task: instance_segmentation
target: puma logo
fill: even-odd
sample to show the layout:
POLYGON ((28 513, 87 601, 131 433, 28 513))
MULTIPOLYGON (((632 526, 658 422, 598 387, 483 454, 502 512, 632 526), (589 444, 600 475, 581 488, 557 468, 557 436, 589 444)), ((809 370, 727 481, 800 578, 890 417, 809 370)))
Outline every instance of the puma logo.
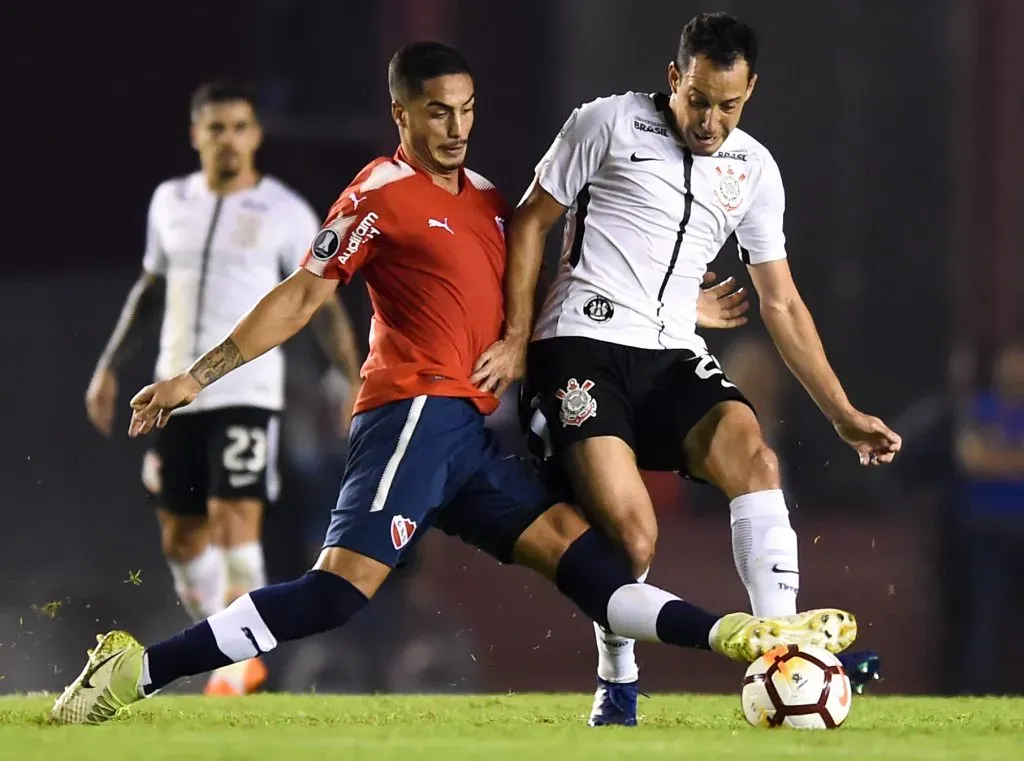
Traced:
POLYGON ((428 218, 428 228, 437 228, 446 230, 449 234, 453 235, 455 234, 449 225, 447 216, 442 222, 432 218, 428 218))

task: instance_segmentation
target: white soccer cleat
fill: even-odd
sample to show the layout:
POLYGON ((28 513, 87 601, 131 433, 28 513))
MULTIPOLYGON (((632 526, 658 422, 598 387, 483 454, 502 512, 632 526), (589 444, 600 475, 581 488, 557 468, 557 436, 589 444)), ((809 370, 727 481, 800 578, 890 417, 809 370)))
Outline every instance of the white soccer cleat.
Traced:
POLYGON ((64 724, 100 724, 112 718, 126 706, 141 699, 139 685, 142 672, 144 647, 131 635, 122 631, 111 631, 104 635, 97 635, 97 647, 89 651, 87 664, 77 679, 67 687, 56 701, 51 711, 52 720, 64 724))

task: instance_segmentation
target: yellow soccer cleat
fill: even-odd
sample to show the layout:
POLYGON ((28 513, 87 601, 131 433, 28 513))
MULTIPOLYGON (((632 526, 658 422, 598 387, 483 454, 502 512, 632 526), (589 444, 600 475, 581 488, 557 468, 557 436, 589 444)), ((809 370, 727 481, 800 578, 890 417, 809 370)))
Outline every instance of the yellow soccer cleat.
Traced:
POLYGON ((744 613, 727 614, 717 622, 710 637, 712 649, 716 652, 737 661, 748 663, 752 662, 765 653, 781 645, 813 646, 825 649, 835 654, 845 650, 857 637, 857 625, 855 615, 836 609, 817 609, 794 615, 772 618, 757 617, 744 613))
POLYGON ((97 647, 88 652, 88 662, 78 678, 68 686, 56 701, 51 711, 51 716, 55 721, 65 724, 100 724, 114 717, 121 709, 141 699, 139 687, 143 664, 143 646, 131 635, 123 631, 111 631, 104 635, 97 635, 97 647))

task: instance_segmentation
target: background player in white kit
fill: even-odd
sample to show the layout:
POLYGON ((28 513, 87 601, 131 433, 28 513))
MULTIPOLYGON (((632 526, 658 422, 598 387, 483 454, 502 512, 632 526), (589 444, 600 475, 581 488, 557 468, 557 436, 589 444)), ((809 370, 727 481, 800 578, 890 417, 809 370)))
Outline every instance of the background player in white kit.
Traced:
MULTIPOLYGON (((537 167, 536 178, 509 224, 505 333, 479 360, 474 380, 484 388, 498 388, 526 371, 526 393, 537 452, 573 498, 626 547, 638 577, 644 577, 653 557, 658 530, 654 510, 638 469, 671 470, 716 485, 730 500, 734 558, 756 615, 775 616, 795 613, 799 577, 797 539, 790 526, 775 453, 765 443, 755 413, 695 332, 696 298, 703 273, 733 232, 760 300, 760 313, 784 361, 864 465, 891 462, 902 442, 881 420, 856 410, 827 362, 815 325, 790 276, 783 230, 784 190, 779 170, 768 149, 736 126, 756 83, 757 42, 752 29, 726 14, 701 14, 684 27, 677 55, 667 69, 671 95, 630 93, 599 99, 574 111, 537 167), (534 328, 532 309, 545 236, 569 208, 560 267, 534 328)), ((599 652, 598 685, 590 724, 635 724, 638 671, 631 642, 596 627, 599 652)))
MULTIPOLYGON (((133 287, 88 388, 85 407, 92 422, 106 436, 111 432, 117 395, 116 369, 133 353, 159 315, 162 290, 164 306, 156 375, 159 380, 179 374, 234 325, 259 298, 299 266, 321 223, 304 198, 273 177, 259 174, 253 160, 263 138, 250 94, 240 85, 220 81, 198 87, 191 104, 191 139, 202 166, 198 172, 160 184, 150 204, 142 275, 133 287)), ((143 481, 155 499, 163 547, 180 601, 194 619, 200 620, 224 608, 233 598, 266 584, 260 534, 263 504, 276 498, 277 413, 283 408, 284 358, 279 348, 240 369, 224 382, 202 392, 193 405, 176 413, 144 460, 143 481)), ((328 358, 350 379, 349 409, 359 382, 359 362, 354 336, 340 301, 329 298, 313 322, 328 358)), ((255 659, 214 673, 206 687, 207 694, 235 694, 252 691, 266 677, 265 667, 255 659)))

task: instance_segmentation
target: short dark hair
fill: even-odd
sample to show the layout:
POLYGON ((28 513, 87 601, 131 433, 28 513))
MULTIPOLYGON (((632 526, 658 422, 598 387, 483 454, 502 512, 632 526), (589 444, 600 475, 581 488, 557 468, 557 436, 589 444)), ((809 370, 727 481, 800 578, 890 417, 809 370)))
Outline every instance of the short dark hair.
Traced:
POLYGON ((251 90, 242 83, 230 80, 214 80, 200 85, 192 94, 190 106, 190 115, 194 121, 200 110, 207 105, 239 101, 247 102, 255 110, 255 101, 251 90))
POLYGON ((419 41, 407 45, 398 50, 391 58, 388 69, 388 82, 391 98, 397 101, 418 96, 422 93, 425 82, 436 77, 455 74, 466 74, 473 76, 468 63, 460 53, 450 46, 435 41, 419 41))
POLYGON ((718 68, 730 68, 737 59, 742 58, 747 62, 750 74, 754 74, 758 53, 758 44, 755 32, 749 25, 741 22, 731 15, 723 12, 700 14, 689 21, 684 27, 680 38, 676 61, 676 66, 682 71, 687 69, 691 59, 697 55, 702 55, 718 68))

